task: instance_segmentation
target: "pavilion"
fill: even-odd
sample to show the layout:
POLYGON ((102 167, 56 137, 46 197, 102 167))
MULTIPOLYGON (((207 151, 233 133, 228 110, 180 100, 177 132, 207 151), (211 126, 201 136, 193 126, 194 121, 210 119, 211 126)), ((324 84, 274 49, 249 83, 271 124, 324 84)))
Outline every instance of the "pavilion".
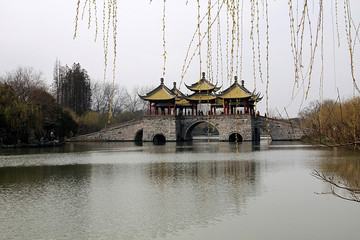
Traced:
POLYGON ((217 109, 222 109, 221 114, 255 114, 254 110, 256 103, 262 99, 259 93, 250 92, 244 85, 244 81, 241 81, 241 85, 239 84, 236 76, 233 84, 228 88, 222 92, 218 92, 221 88, 208 81, 205 77, 204 71, 200 80, 191 85, 184 85, 193 93, 188 95, 183 94, 176 86, 175 82, 171 90, 164 85, 164 79, 162 78, 159 86, 145 95, 139 97, 144 100, 149 102, 149 115, 194 115, 205 114, 197 107, 201 104, 208 104, 209 108, 206 114, 213 115, 217 115, 217 109))
POLYGON ((165 79, 161 78, 161 82, 159 86, 145 95, 143 96, 139 95, 140 98, 144 100, 149 102, 149 115, 165 115, 167 110, 167 115, 171 115, 171 109, 175 107, 176 98, 176 94, 172 92, 169 88, 164 85, 164 80, 165 79))
POLYGON ((216 96, 223 101, 223 114, 242 114, 240 113, 248 114, 255 114, 254 112, 255 104, 261 100, 260 93, 252 93, 247 89, 245 88, 244 84, 244 80, 241 81, 241 86, 238 82, 236 75, 234 78, 234 83, 228 88, 216 96), (243 111, 238 109, 243 107, 243 111))
MULTIPOLYGON (((213 107, 215 103, 217 98, 216 93, 221 87, 216 87, 218 86, 214 85, 207 80, 205 78, 205 72, 202 73, 202 78, 197 82, 189 86, 185 84, 185 85, 189 90, 193 92, 192 94, 186 97, 186 100, 190 102, 191 108, 191 114, 194 115, 194 111, 195 109, 195 115, 199 114, 198 109, 198 105, 204 103, 209 104, 213 107)), ((213 114, 212 108, 211 106, 209 113, 209 114, 213 114)))

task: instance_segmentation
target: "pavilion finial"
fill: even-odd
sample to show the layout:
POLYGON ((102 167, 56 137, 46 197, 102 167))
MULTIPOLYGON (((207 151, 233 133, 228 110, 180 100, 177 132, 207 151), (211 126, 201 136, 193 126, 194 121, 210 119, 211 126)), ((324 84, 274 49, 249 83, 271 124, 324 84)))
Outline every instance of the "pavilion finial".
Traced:
POLYGON ((176 82, 173 82, 173 87, 175 90, 176 86, 176 82))
POLYGON ((205 72, 202 72, 202 79, 205 79, 205 72))
POLYGON ((241 83, 244 88, 244 80, 242 80, 241 83))
POLYGON ((161 85, 165 84, 164 83, 164 78, 161 78, 160 81, 161 81, 161 85))
POLYGON ((237 76, 234 76, 235 83, 239 82, 238 81, 237 76))

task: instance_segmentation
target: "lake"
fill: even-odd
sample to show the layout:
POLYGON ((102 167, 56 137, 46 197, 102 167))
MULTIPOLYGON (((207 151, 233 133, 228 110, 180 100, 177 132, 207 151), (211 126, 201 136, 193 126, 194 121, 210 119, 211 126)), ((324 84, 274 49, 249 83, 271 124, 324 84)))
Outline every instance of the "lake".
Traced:
POLYGON ((278 239, 359 239, 360 203, 343 200, 330 194, 315 194, 331 190, 329 185, 311 176, 311 172, 317 170, 335 178, 343 177, 350 185, 360 181, 360 154, 346 150, 311 146, 298 142, 277 142, 256 144, 248 142, 238 144, 214 141, 195 141, 186 143, 168 143, 162 145, 113 142, 109 143, 69 143, 62 147, 38 149, 0 149, 0 239, 200 239, 278 239))

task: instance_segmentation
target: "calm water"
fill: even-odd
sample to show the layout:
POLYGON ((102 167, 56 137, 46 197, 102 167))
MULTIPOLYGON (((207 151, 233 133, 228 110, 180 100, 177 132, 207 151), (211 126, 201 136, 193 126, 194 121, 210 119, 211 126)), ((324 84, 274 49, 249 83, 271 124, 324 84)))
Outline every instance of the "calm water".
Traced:
POLYGON ((0 149, 0 239, 227 239, 359 239, 360 204, 339 199, 331 195, 319 195, 314 192, 325 192, 329 190, 329 186, 309 175, 314 169, 324 172, 330 176, 343 177, 351 184, 360 179, 360 155, 349 151, 307 146, 300 143, 271 143, 269 150, 266 144, 254 145, 250 143, 239 144, 239 152, 237 156, 235 144, 219 142, 195 142, 184 144, 168 143, 162 146, 156 146, 151 143, 138 146, 133 143, 73 143, 60 148, 38 149, 0 149))

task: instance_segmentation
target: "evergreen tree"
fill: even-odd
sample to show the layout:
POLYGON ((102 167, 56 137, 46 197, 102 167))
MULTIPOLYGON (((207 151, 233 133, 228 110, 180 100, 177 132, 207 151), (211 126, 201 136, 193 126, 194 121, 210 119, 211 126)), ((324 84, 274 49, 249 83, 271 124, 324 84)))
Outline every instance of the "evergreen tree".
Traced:
POLYGON ((77 115, 81 115, 87 111, 91 106, 91 90, 90 79, 85 69, 82 69, 80 63, 74 63, 70 69, 68 66, 61 66, 60 61, 57 60, 55 65, 54 72, 54 83, 53 85, 55 94, 57 101, 61 106, 72 109, 77 115))

